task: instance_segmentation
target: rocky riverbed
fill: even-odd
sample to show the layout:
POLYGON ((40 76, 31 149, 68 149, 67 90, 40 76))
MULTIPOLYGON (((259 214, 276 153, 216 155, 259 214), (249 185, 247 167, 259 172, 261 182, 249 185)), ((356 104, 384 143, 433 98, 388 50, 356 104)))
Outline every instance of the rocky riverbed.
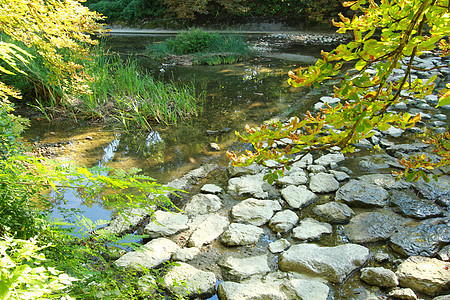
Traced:
MULTIPOLYGON (((116 265, 133 268, 156 268, 169 261, 180 262, 169 268, 160 284, 168 293, 203 299, 213 296, 220 299, 435 299, 449 299, 450 277, 450 175, 442 176, 438 182, 416 182, 396 181, 391 172, 402 168, 397 159, 412 154, 424 154, 432 159, 440 159, 419 139, 428 135, 429 131, 442 132, 448 131, 448 107, 436 109, 437 95, 430 95, 421 100, 405 94, 404 101, 395 105, 393 109, 422 115, 422 121, 407 132, 391 127, 388 131, 376 131, 373 137, 358 144, 356 154, 344 156, 337 148, 317 156, 307 155, 271 186, 262 179, 267 170, 260 166, 238 167, 206 164, 167 185, 191 191, 184 202, 180 202, 182 212, 157 211, 151 216, 155 220, 137 229, 151 237, 145 244, 146 250, 128 252, 115 261, 116 265), (373 150, 377 144, 382 150, 373 150)), ((145 211, 129 211, 131 224, 117 217, 104 229, 116 232, 130 231, 149 216, 145 211)), ((412 77, 427 78, 438 72, 440 86, 448 82, 450 72, 449 68, 429 72, 413 73, 412 77)), ((441 58, 427 57, 416 60, 427 69, 432 69, 441 58)), ((332 105, 341 99, 323 96, 314 109, 319 109, 326 102, 332 105)), ((402 76, 404 69, 395 71, 395 76, 402 76)), ((155 282, 152 278, 144 277, 142 282, 155 282)), ((448 173, 447 168, 435 172, 448 173)))

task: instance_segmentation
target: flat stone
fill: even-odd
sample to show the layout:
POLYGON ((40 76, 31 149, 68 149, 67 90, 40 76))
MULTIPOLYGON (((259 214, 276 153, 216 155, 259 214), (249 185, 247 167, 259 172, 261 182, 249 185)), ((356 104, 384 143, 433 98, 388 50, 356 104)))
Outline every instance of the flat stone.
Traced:
POLYGON ((306 174, 302 171, 297 171, 297 172, 286 175, 276 180, 277 184, 280 185, 301 185, 306 184, 309 180, 309 179, 306 174))
POLYGON ((206 193, 215 194, 219 194, 223 192, 223 189, 220 187, 214 184, 206 184, 201 188, 201 192, 206 193))
POLYGON ((395 160, 394 158, 386 154, 380 154, 378 155, 374 155, 362 157, 360 161, 359 162, 359 166, 364 169, 371 170, 382 169, 386 169, 390 167, 389 161, 395 160))
POLYGON ((179 249, 174 253, 172 255, 172 260, 186 262, 186 261, 194 259, 200 252, 200 249, 195 247, 190 247, 192 248, 183 248, 179 249))
POLYGON ((226 281, 219 284, 218 289, 218 293, 219 299, 224 300, 254 300, 259 299, 282 300, 286 300, 286 296, 280 291, 279 287, 273 284, 269 283, 255 282, 243 283, 239 283, 228 281, 226 281))
POLYGON ((303 274, 321 277, 338 284, 342 283, 349 274, 363 265, 369 257, 369 250, 365 247, 354 244, 346 244, 334 247, 320 247, 314 244, 298 244, 291 247, 280 256, 279 267, 281 271, 291 271, 303 274))
POLYGON ((389 210, 381 210, 383 211, 371 212, 367 212, 359 214, 350 220, 349 224, 344 226, 344 234, 352 243, 370 243, 388 240, 398 229, 404 226, 405 219, 389 210))
POLYGON ((412 187, 423 197, 427 199, 436 201, 437 203, 444 206, 448 206, 450 202, 450 175, 440 177, 438 182, 431 180, 428 183, 422 180, 416 183, 411 183, 412 187))
POLYGON ((318 239, 324 234, 332 234, 332 227, 330 224, 317 221, 311 218, 307 218, 299 222, 299 224, 293 231, 292 237, 301 240, 313 240, 318 239))
POLYGON ((246 196, 250 196, 262 199, 268 197, 268 193, 264 191, 263 187, 266 183, 263 178, 265 176, 262 174, 258 174, 254 175, 248 175, 236 178, 232 178, 229 180, 228 191, 233 194, 246 196))
POLYGON ((418 256, 412 256, 400 264, 396 272, 400 282, 400 286, 410 288, 414 290, 431 296, 435 296, 449 287, 450 283, 450 263, 441 261, 437 259, 418 256))
POLYGON ((170 267, 167 273, 162 277, 164 286, 168 290, 170 294, 185 297, 190 297, 190 298, 211 296, 215 292, 216 278, 213 272, 208 272, 200 270, 188 264, 180 262, 177 265, 170 267))
POLYGON ((418 197, 414 194, 410 193, 409 194, 402 191, 393 191, 391 195, 390 206, 394 207, 394 211, 395 211, 405 216, 418 219, 423 219, 441 216, 443 215, 443 212, 439 206, 430 201, 425 200, 418 197))
POLYGON ((356 180, 352 179, 347 183, 343 186, 338 189, 335 196, 336 201, 343 202, 350 206, 367 207, 383 207, 387 205, 389 194, 386 190, 380 187, 364 181, 356 180))
POLYGON ((441 249, 437 254, 438 258, 444 261, 450 261, 450 245, 447 245, 441 249))
POLYGON ((343 181, 349 179, 349 175, 346 173, 341 171, 331 170, 328 172, 333 175, 336 179, 338 181, 343 181))
POLYGON ((429 147, 429 145, 424 143, 412 143, 410 144, 396 144, 391 146, 386 149, 386 152, 391 155, 395 157, 398 152, 406 153, 410 153, 422 151, 427 148, 429 147))
POLYGON ((263 171, 264 169, 265 168, 257 164, 252 164, 248 166, 240 167, 233 166, 230 161, 230 163, 227 168, 228 174, 229 172, 230 177, 234 177, 246 175, 252 175, 257 174, 263 171))
POLYGON ((308 165, 307 170, 311 173, 322 173, 326 172, 326 167, 322 165, 308 165))
POLYGON ((290 210, 282 210, 284 211, 277 212, 271 219, 269 223, 269 226, 273 231, 283 233, 290 231, 297 223, 299 219, 298 215, 294 212, 290 210))
POLYGON ((298 279, 293 279, 284 283, 281 290, 287 295, 288 299, 316 300, 324 300, 328 299, 329 292, 329 288, 326 284, 316 281, 312 280, 298 279))
POLYGON ((388 296, 393 298, 396 299, 413 300, 417 300, 418 298, 417 296, 412 289, 408 288, 398 288, 391 290, 388 294, 388 296))
POLYGON ((253 225, 250 225, 238 223, 232 223, 222 235, 221 240, 225 245, 230 246, 237 246, 250 245, 256 243, 264 232, 262 228, 257 227, 253 225))
POLYGON ((281 194, 291 208, 297 209, 308 205, 313 203, 318 199, 317 195, 309 190, 304 186, 297 186, 291 185, 281 190, 281 194))
POLYGON ((345 158, 343 154, 341 153, 331 153, 322 156, 315 160, 315 164, 321 165, 324 166, 328 166, 331 164, 337 164, 345 160, 345 158))
POLYGON ((217 195, 209 194, 196 194, 188 201, 185 207, 184 211, 190 216, 194 216, 214 213, 219 210, 222 206, 221 199, 217 195))
POLYGON ((219 266, 221 267, 222 273, 224 279, 230 281, 236 281, 238 282, 253 275, 257 275, 258 274, 263 275, 269 273, 270 269, 268 263, 268 255, 245 257, 238 257, 228 256, 223 260, 218 262, 219 266))
POLYGON ((319 193, 328 193, 336 191, 339 187, 339 183, 334 177, 332 174, 324 173, 318 173, 313 175, 312 175, 310 179, 309 187, 312 192, 319 193))
POLYGON ((173 253, 179 249, 179 246, 173 242, 165 238, 158 238, 151 241, 144 245, 141 249, 134 251, 129 252, 124 255, 114 262, 119 267, 127 267, 139 270, 143 268, 150 269, 157 267, 165 262, 170 260, 173 253))
POLYGON ((361 269, 360 279, 367 283, 367 284, 382 287, 395 287, 399 284, 398 279, 395 273, 391 270, 380 267, 369 267, 361 269))
POLYGON ((154 220, 145 227, 143 232, 151 238, 155 238, 173 235, 183 230, 188 229, 187 223, 189 218, 184 214, 180 213, 175 213, 164 211, 159 210, 154 213, 154 220))
POLYGON ((411 184, 403 179, 397 180, 396 179, 392 174, 370 174, 366 175, 363 175, 358 177, 358 179, 367 182, 381 187, 385 189, 403 189, 408 188, 412 185, 411 184))
POLYGON ((249 198, 234 206, 231 211, 231 214, 235 222, 244 223, 253 225, 257 226, 261 226, 268 222, 272 217, 275 212, 281 210, 281 206, 278 201, 270 200, 262 200, 251 198, 249 198))
POLYGON ((146 210, 138 208, 132 208, 134 209, 129 209, 113 218, 109 224, 105 227, 99 230, 105 230, 112 233, 120 234, 124 232, 128 232, 129 231, 136 226, 152 213, 153 211, 152 209, 146 210))
POLYGON ((282 252, 290 247, 291 243, 290 245, 289 241, 283 238, 282 238, 278 240, 269 244, 268 248, 271 253, 278 253, 282 252))
POLYGON ((390 128, 383 132, 386 134, 392 137, 399 137, 403 134, 404 130, 391 126, 390 128))
POLYGON ((398 232, 392 235, 390 238, 389 244, 394 251, 406 256, 417 255, 429 257, 434 257, 442 246, 450 242, 450 226, 447 219, 442 221, 436 220, 437 224, 429 223, 421 223, 409 226, 405 226, 398 228, 398 232))
POLYGON ((189 247, 200 247, 205 244, 209 244, 220 236, 230 224, 227 217, 222 216, 217 214, 214 214, 209 216, 201 223, 195 228, 190 237, 188 243, 189 247))
POLYGON ((334 202, 331 202, 320 205, 318 205, 312 209, 314 213, 327 219, 329 222, 337 224, 346 223, 355 215, 354 211, 344 203, 334 202))

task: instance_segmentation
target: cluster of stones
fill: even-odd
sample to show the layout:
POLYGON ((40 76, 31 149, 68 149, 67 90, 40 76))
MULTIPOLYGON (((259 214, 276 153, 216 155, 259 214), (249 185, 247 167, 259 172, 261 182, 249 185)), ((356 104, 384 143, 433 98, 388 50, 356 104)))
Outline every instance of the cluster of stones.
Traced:
MULTIPOLYGON (((382 154, 347 158, 336 149, 316 158, 309 154, 301 158, 271 186, 263 179, 268 170, 254 165, 244 168, 228 167, 229 179, 226 185, 204 184, 200 192, 190 197, 181 212, 156 211, 153 215, 154 221, 146 226, 143 232, 152 238, 141 250, 128 252, 115 262, 118 266, 134 268, 156 268, 168 261, 179 261, 177 265, 170 267, 164 276, 161 284, 171 294, 190 297, 208 297, 216 293, 221 300, 242 299, 328 299, 335 294, 334 286, 344 284, 348 280, 360 280, 361 289, 351 299, 417 299, 422 296, 428 299, 449 299, 450 281, 450 176, 442 176, 438 182, 416 182, 396 181, 390 172, 393 168, 401 168, 396 159, 411 154, 424 154, 432 159, 440 159, 427 151, 428 145, 420 143, 408 144, 395 144, 391 140, 406 134, 393 128, 385 132, 377 131, 372 138, 358 144, 360 150, 378 145, 385 150, 382 154), (351 160, 356 160, 358 168, 367 174, 352 177, 352 171, 342 165, 351 160), (199 263, 198 259, 212 247, 220 248, 219 255, 199 263), (331 236, 337 236, 331 243, 326 241, 331 236)), ((395 109, 420 110, 423 120, 429 110, 429 125, 437 120, 446 121, 445 115, 433 109, 438 97, 431 95, 422 100, 408 96, 409 103, 395 109)), ((219 166, 207 165, 171 183, 173 187, 185 189, 219 166)), ((106 229, 118 232, 129 229, 131 225, 115 218, 106 229)), ((147 214, 141 211, 131 211, 127 219, 137 225, 147 214)), ((323 97, 317 108, 326 102, 332 105, 340 99, 323 97)), ((434 129, 439 132, 448 124, 440 123, 434 129)), ((144 276, 142 282, 151 282, 156 285, 154 279, 144 276)), ((420 62, 425 64, 434 63, 431 59, 420 62)), ((439 74, 445 77, 450 76, 448 72, 439 74)))

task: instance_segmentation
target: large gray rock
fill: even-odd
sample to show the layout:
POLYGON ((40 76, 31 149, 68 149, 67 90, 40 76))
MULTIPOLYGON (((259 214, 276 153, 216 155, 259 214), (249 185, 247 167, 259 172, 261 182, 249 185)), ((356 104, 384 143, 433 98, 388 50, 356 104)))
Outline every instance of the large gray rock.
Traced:
POLYGON ((284 283, 281 290, 287 295, 288 299, 315 300, 324 300, 328 299, 329 287, 323 283, 316 281, 312 280, 298 279, 293 279, 284 283))
POLYGON ((207 217, 203 222, 198 225, 192 233, 187 244, 191 247, 200 247, 205 244, 209 244, 221 235, 229 225, 230 223, 227 217, 222 216, 217 214, 214 214, 207 217))
POLYGON ((398 279, 395 273, 391 270, 380 267, 369 267, 361 269, 360 279, 369 284, 369 285, 373 285, 381 287, 395 287, 399 284, 398 279))
POLYGON ((367 207, 383 207, 387 205, 389 194, 386 190, 378 186, 369 183, 364 181, 356 180, 353 179, 337 190, 335 200, 337 201, 343 202, 350 206, 367 207))
POLYGON ((257 174, 253 175, 248 175, 240 177, 235 178, 231 178, 228 183, 228 191, 233 194, 246 196, 250 196, 262 199, 267 197, 268 193, 264 191, 263 186, 268 183, 263 180, 264 174, 257 174))
POLYGON ((222 235, 221 241, 228 246, 236 246, 249 245, 258 242, 260 236, 264 233, 264 229, 251 225, 244 224, 238 223, 232 223, 222 235))
POLYGON ((412 183, 413 188, 423 197, 427 199, 437 201, 435 202, 443 206, 450 206, 450 175, 440 177, 438 182, 432 180, 428 183, 422 180, 416 183, 412 183))
POLYGON ((405 219, 398 215, 388 210, 380 210, 382 211, 361 213, 350 220, 349 224, 344 226, 344 233, 349 240, 354 243, 369 243, 388 240, 395 232, 399 228, 404 226, 405 219))
POLYGON ((320 205, 318 205, 312 209, 314 213, 325 218, 330 222, 339 224, 343 223, 347 223, 355 214, 353 210, 344 203, 334 202, 331 202, 320 205))
POLYGON ((154 221, 148 224, 144 229, 144 234, 148 234, 150 238, 156 238, 160 237, 169 236, 186 229, 188 229, 187 223, 189 218, 184 214, 180 213, 175 213, 164 211, 156 211, 154 214, 154 221))
POLYGON ((188 202, 184 210, 189 216, 195 216, 205 214, 209 214, 218 211, 222 206, 221 200, 218 196, 211 194, 195 194, 188 202))
POLYGON ((418 292, 424 293, 428 295, 435 296, 450 287, 450 262, 444 262, 434 258, 429 258, 418 256, 412 256, 400 264, 396 272, 401 286, 410 288, 418 292))
POLYGON ((223 189, 220 187, 214 184, 206 184, 201 188, 201 192, 209 194, 219 194, 223 192, 223 189))
POLYGON ((230 177, 234 177, 246 175, 253 175, 262 172, 264 169, 264 167, 260 165, 254 164, 247 166, 240 167, 234 166, 230 163, 227 167, 227 170, 230 176, 230 177))
POLYGON ((318 199, 317 195, 309 190, 304 186, 298 186, 290 185, 280 191, 283 197, 289 205, 291 207, 297 209, 308 205, 314 203, 318 199))
POLYGON ((270 252, 275 253, 279 253, 285 250, 290 247, 291 243, 290 245, 289 241, 283 238, 280 239, 273 242, 269 243, 268 247, 270 252))
POLYGON ((315 164, 326 166, 328 166, 331 164, 337 164, 345 160, 345 158, 343 154, 341 153, 330 153, 332 154, 327 154, 322 156, 315 160, 315 164))
POLYGON ((285 271, 292 271, 305 274, 322 277, 334 283, 342 283, 350 273, 364 264, 369 257, 369 250, 365 247, 354 244, 347 244, 334 247, 320 247, 314 244, 298 244, 291 247, 281 255, 279 263, 280 270, 285 271))
POLYGON ((157 267, 163 263, 170 260, 173 253, 177 251, 180 247, 173 242, 165 238, 158 238, 151 241, 144 245, 141 249, 134 251, 129 252, 124 255, 114 262, 118 267, 127 267, 139 270, 142 268, 151 269, 157 267))
POLYGON ((114 217, 109 224, 105 227, 99 230, 104 230, 113 233, 120 234, 129 231, 136 226, 152 213, 154 208, 150 208, 149 210, 145 210, 140 208, 133 208, 126 211, 114 217))
POLYGON ((409 144, 396 144, 389 147, 386 150, 387 153, 393 156, 396 156, 398 152, 406 153, 410 153, 422 151, 429 147, 430 145, 422 143, 413 143, 409 144))
POLYGON ((222 274, 225 280, 234 281, 238 282, 253 275, 262 275, 266 274, 270 272, 270 268, 268 264, 268 255, 266 255, 247 257, 242 257, 242 258, 230 256, 217 263, 221 266, 222 274))
POLYGON ((384 169, 389 168, 390 166, 390 162, 391 162, 395 160, 396 162, 396 159, 386 154, 381 154, 377 155, 374 155, 362 157, 360 160, 359 165, 361 168, 369 170, 384 169))
POLYGON ((396 233, 391 236, 389 243, 393 250, 405 256, 417 255, 431 257, 435 256, 436 254, 443 245, 450 243, 450 226, 449 221, 445 219, 441 220, 437 219, 432 222, 426 223, 413 224, 409 226, 400 227, 396 233))
POLYGON ((167 273, 163 277, 164 286, 169 292, 171 294, 179 296, 192 298, 206 296, 210 296, 215 293, 216 277, 213 272, 206 272, 198 269, 188 264, 180 262, 177 265, 170 267, 167 273))
POLYGON ((278 201, 270 200, 260 200, 252 198, 249 198, 234 206, 231 211, 231 214, 235 222, 245 223, 257 226, 263 225, 269 221, 272 217, 275 212, 281 210, 281 206, 278 201))
POLYGON ((240 283, 226 281, 221 283, 218 287, 218 293, 219 299, 224 300, 254 300, 258 299, 277 300, 287 300, 286 296, 281 292, 279 286, 269 283, 258 282, 240 283))
POLYGON ((179 249, 175 252, 172 255, 172 260, 176 261, 180 261, 185 262, 189 260, 191 260, 200 253, 200 249, 195 247, 190 247, 192 248, 183 248, 179 249))
POLYGON ((363 175, 358 177, 358 179, 367 182, 381 187, 385 189, 402 189, 409 188, 411 184, 403 179, 399 180, 395 180, 397 179, 391 174, 369 174, 367 175, 363 175))
POLYGON ((292 237, 301 240, 313 240, 318 239, 324 234, 332 234, 332 227, 330 224, 317 221, 311 218, 307 218, 299 222, 301 223, 293 230, 292 237))
POLYGON ((311 176, 309 186, 312 192, 319 193, 327 193, 336 191, 339 187, 339 182, 335 179, 334 175, 326 173, 318 173, 311 176))
POLYGON ((428 200, 421 199, 415 195, 406 193, 402 191, 393 191, 391 195, 390 206, 394 207, 394 211, 395 211, 405 216, 413 218, 422 219, 435 217, 443 215, 443 212, 439 206, 428 200))
POLYGON ((276 180, 277 184, 280 185, 302 185, 307 183, 309 179, 303 170, 302 170, 295 172, 291 172, 280 178, 276 180))
POLYGON ((283 233, 290 231, 297 223, 299 219, 298 215, 294 212, 290 210, 282 210, 284 211, 277 212, 271 219, 269 223, 269 226, 273 231, 283 233))
POLYGON ((196 183, 200 179, 205 177, 212 171, 220 167, 217 164, 213 163, 209 164, 205 164, 200 167, 189 172, 181 177, 171 181, 166 186, 171 187, 176 189, 185 190, 189 189, 190 187, 196 183))

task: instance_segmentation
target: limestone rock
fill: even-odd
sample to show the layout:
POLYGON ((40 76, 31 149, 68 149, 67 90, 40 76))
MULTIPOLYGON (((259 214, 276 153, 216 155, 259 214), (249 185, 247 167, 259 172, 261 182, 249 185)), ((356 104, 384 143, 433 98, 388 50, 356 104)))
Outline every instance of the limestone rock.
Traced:
POLYGON ((384 207, 387 203, 389 197, 389 193, 384 189, 378 186, 362 181, 352 179, 338 190, 335 197, 336 201, 343 202, 350 206, 373 207, 384 207))
POLYGON ((279 263, 280 270, 285 271, 292 271, 304 274, 308 274, 325 278, 334 283, 342 283, 350 273, 364 264, 369 257, 369 250, 365 247, 354 244, 347 244, 334 247, 320 247, 314 244, 298 244, 291 247, 281 255, 279 263))
POLYGON ((268 283, 256 282, 242 283, 238 283, 227 281, 221 283, 218 287, 218 293, 219 299, 224 300, 254 300, 259 299, 282 300, 287 300, 286 296, 281 292, 278 286, 268 283))
POLYGON ((399 284, 396 274, 391 270, 380 267, 369 267, 361 269, 361 274, 359 278, 370 285, 373 285, 381 287, 395 287, 399 284))
POLYGON ((270 228, 274 231, 284 233, 290 231, 297 223, 299 219, 299 218, 296 213, 290 210, 282 210, 284 211, 277 212, 271 219, 269 223, 270 228))
POLYGON ((201 247, 202 245, 210 243, 220 236, 225 230, 229 224, 228 218, 226 217, 214 214, 207 217, 203 222, 198 225, 192 233, 187 244, 191 247, 201 247))
POLYGON ((288 296, 288 299, 317 300, 324 300, 328 299, 329 287, 323 283, 317 281, 311 280, 297 279, 293 279, 284 283, 281 290, 288 296))
POLYGON ((402 179, 397 181, 395 177, 391 174, 370 174, 366 175, 363 175, 358 177, 358 179, 367 182, 381 187, 385 189, 404 189, 410 187, 410 183, 402 179))
POLYGON ((253 275, 259 274, 263 275, 270 272, 270 269, 268 265, 268 255, 246 257, 240 258, 231 256, 227 257, 223 260, 218 263, 220 265, 224 279, 231 281, 240 281, 253 275))
POLYGON ((174 253, 172 255, 172 260, 176 261, 180 261, 185 262, 189 260, 191 260, 200 253, 200 249, 195 247, 190 247, 192 248, 183 248, 179 249, 174 253))
POLYGON ((344 233, 351 242, 356 243, 369 243, 388 240, 395 232, 399 228, 403 227, 405 219, 398 215, 388 210, 381 210, 381 211, 361 213, 350 220, 349 224, 344 226, 344 233))
POLYGON ((173 242, 165 238, 158 238, 151 241, 144 245, 143 248, 138 250, 129 252, 124 255, 114 262, 118 267, 128 267, 133 268, 139 270, 143 267, 149 269, 157 267, 171 258, 172 254, 178 250, 179 246, 173 242))
POLYGON ((339 183, 332 174, 324 173, 318 173, 311 176, 309 186, 312 192, 319 193, 327 193, 336 191, 339 187, 339 183))
POLYGON ((326 166, 328 166, 331 164, 337 164, 345 160, 345 158, 343 154, 341 153, 331 153, 322 156, 315 160, 315 164, 326 166))
POLYGON ((286 175, 276 180, 277 184, 280 185, 302 185, 307 183, 309 179, 308 178, 306 174, 302 171, 298 171, 294 173, 292 173, 286 174, 286 175))
POLYGON ((343 181, 349 179, 349 175, 343 171, 331 170, 328 172, 333 175, 337 181, 343 181))
POLYGON ((431 296, 436 296, 442 291, 449 288, 450 284, 450 263, 441 261, 437 259, 418 256, 411 256, 401 264, 399 266, 396 272, 401 286, 410 288, 418 292, 424 293, 431 296))
POLYGON ((308 205, 314 202, 318 199, 317 195, 309 190, 304 186, 296 186, 290 185, 280 191, 283 197, 289 205, 291 207, 297 209, 308 205))
POLYGON ((251 225, 244 224, 238 223, 232 223, 223 234, 220 240, 225 244, 229 246, 248 245, 258 242, 260 236, 264 233, 264 229, 251 225))
POLYGON ((268 222, 273 215, 275 211, 281 210, 281 206, 278 201, 270 200, 260 200, 252 198, 249 198, 234 206, 231 211, 231 214, 235 222, 245 223, 257 226, 261 226, 268 222))
POLYGON ((408 288, 397 288, 395 289, 390 291, 388 294, 389 297, 393 297, 395 299, 415 300, 419 299, 412 289, 408 288))
POLYGON ((329 222, 338 224, 343 223, 347 223, 355 214, 353 210, 344 203, 334 202, 330 202, 321 205, 317 205, 317 206, 313 208, 313 212, 318 215, 326 218, 329 222))
POLYGON ((268 247, 270 252, 275 253, 279 253, 285 250, 290 247, 291 243, 290 245, 289 241, 283 238, 280 239, 276 241, 271 243, 270 243, 268 247))
POLYGON ((189 218, 184 214, 180 213, 174 213, 166 211, 159 211, 154 212, 154 221, 148 224, 144 229, 144 234, 148 234, 150 238, 156 238, 160 237, 169 236, 186 229, 188 229, 187 223, 189 218))
POLYGON ((223 192, 223 189, 220 187, 214 184, 206 184, 201 188, 201 192, 205 193, 214 194, 219 194, 223 192))
POLYGON ((311 218, 307 218, 302 220, 296 228, 294 228, 292 236, 297 239, 302 240, 313 240, 318 239, 324 234, 332 234, 332 227, 330 224, 317 221, 311 218))
POLYGON ((250 196, 262 199, 267 197, 268 193, 264 191, 263 186, 268 183, 263 180, 264 174, 257 174, 253 175, 248 175, 240 177, 229 179, 228 191, 237 195, 250 196))
POLYGON ((170 268, 166 275, 163 276, 163 282, 165 287, 171 294, 179 296, 194 298, 204 296, 210 296, 215 293, 216 277, 213 272, 206 272, 198 269, 188 264, 181 262, 177 265, 170 268))
POLYGON ((189 216, 195 216, 205 214, 209 214, 218 211, 222 206, 221 200, 218 196, 211 194, 195 194, 188 202, 184 210, 189 216))

